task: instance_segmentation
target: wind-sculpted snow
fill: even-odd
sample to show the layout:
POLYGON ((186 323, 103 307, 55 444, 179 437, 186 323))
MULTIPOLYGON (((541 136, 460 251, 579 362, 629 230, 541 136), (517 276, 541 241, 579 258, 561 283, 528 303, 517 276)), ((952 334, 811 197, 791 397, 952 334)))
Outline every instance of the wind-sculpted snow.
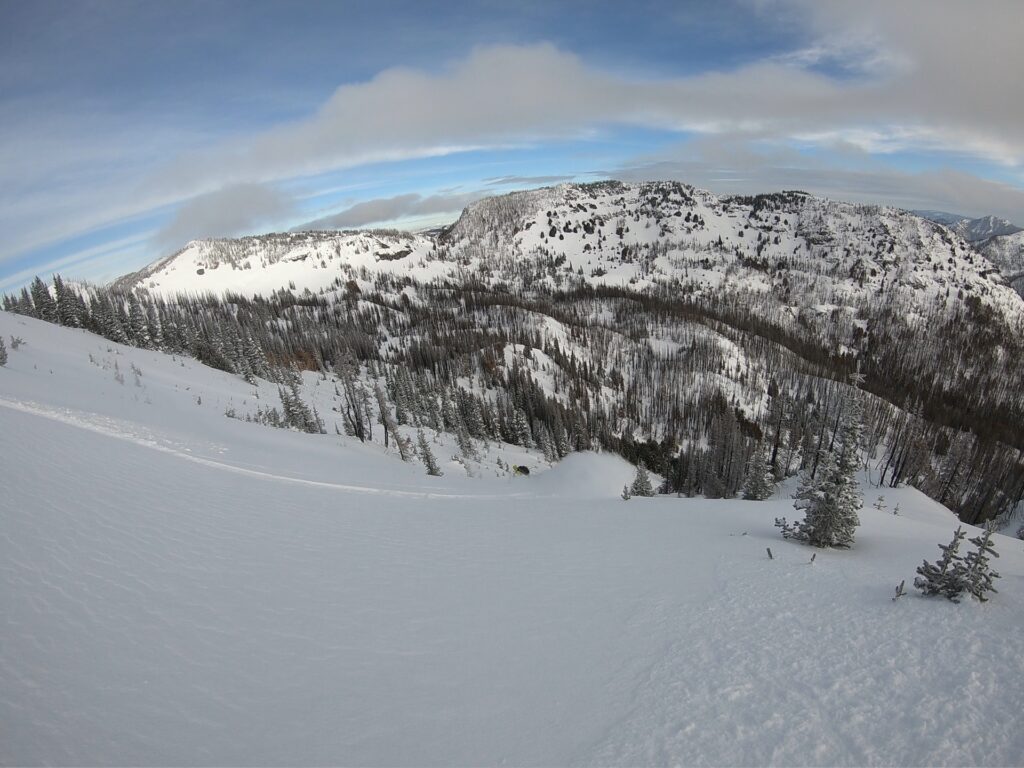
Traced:
POLYGON ((436 479, 375 445, 335 435, 309 435, 223 418, 225 404, 240 408, 262 390, 191 361, 113 344, 85 333, 0 313, 0 332, 25 339, 0 370, 0 616, 0 764, 350 765, 550 764, 1013 765, 1024 752, 1019 714, 1024 706, 1024 550, 1019 541, 996 535, 1000 592, 984 605, 907 596, 893 603, 892 589, 949 538, 955 516, 913 489, 865 489, 869 499, 883 492, 888 509, 865 508, 852 550, 816 552, 778 537, 771 520, 793 512, 786 488, 766 503, 669 497, 623 501, 617 494, 633 468, 611 455, 577 454, 550 468, 532 452, 506 455, 535 468, 529 478, 448 471, 436 479))

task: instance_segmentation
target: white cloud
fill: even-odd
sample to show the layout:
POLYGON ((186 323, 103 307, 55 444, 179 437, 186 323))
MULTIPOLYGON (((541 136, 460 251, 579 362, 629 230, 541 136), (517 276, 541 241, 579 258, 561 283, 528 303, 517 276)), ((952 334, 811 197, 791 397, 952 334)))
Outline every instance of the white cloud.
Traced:
POLYGON ((296 230, 357 228, 370 224, 394 222, 399 220, 441 214, 457 214, 470 203, 486 195, 482 192, 466 192, 462 193, 441 193, 425 196, 414 193, 363 201, 332 215, 320 218, 295 228, 296 230))
POLYGON ((182 205, 173 218, 158 234, 157 243, 165 250, 176 248, 193 239, 211 237, 225 237, 238 234, 282 220, 293 213, 293 201, 277 189, 262 184, 238 184, 198 196, 182 205))

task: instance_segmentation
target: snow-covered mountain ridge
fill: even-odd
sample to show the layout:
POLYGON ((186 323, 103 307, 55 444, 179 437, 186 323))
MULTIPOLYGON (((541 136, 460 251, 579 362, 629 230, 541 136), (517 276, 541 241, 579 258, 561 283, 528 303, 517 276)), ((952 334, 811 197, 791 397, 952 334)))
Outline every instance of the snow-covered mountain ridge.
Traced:
POLYGON ((1024 231, 1019 231, 1014 233, 996 236, 982 242, 977 246, 979 251, 994 264, 998 266, 1007 281, 1016 288, 1018 292, 1024 295, 1024 231))
POLYGON ((814 297, 821 304, 849 305, 864 302, 879 291, 900 291, 922 309, 951 293, 972 295, 1007 316, 1024 317, 1024 308, 988 261, 948 230, 897 209, 839 203, 796 192, 745 198, 718 198, 711 193, 676 183, 626 184, 607 182, 588 185, 563 185, 484 199, 468 207, 456 224, 433 243, 429 237, 391 232, 315 232, 192 242, 181 251, 115 282, 118 289, 139 288, 168 298, 178 293, 268 295, 278 290, 319 293, 339 290, 349 279, 386 273, 422 282, 470 278, 531 290, 540 279, 552 290, 580 282, 593 286, 630 286, 640 289, 664 283, 697 292, 726 285, 742 290, 771 291, 784 283, 795 307, 814 297), (545 271, 525 283, 519 274, 526 263, 545 271))
POLYGON ((1003 218, 991 215, 959 222, 955 227, 955 231, 969 242, 976 243, 982 242, 991 238, 1021 232, 1022 228, 1003 218))

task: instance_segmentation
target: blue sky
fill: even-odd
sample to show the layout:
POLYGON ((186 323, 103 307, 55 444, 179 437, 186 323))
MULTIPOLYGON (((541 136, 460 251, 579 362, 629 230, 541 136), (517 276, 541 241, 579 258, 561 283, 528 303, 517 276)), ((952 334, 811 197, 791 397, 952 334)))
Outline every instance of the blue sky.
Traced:
POLYGON ((834 0, 731 0, 727 2, 278 2, 108 2, 0 2, 0 291, 17 287, 38 272, 103 281, 168 254, 193 237, 234 235, 303 226, 430 225, 451 220, 462 206, 479 196, 565 180, 676 178, 726 195, 795 187, 841 199, 1006 216, 1024 224, 1024 61, 1017 38, 1024 27, 1024 4, 1011 0, 967 4, 950 0, 834 0))

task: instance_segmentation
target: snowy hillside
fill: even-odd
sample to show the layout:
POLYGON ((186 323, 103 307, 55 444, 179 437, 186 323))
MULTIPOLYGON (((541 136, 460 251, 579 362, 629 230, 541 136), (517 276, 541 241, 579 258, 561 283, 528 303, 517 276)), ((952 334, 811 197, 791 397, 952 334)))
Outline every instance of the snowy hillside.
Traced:
POLYGON ((1024 296, 1024 231, 993 237, 979 244, 978 250, 990 261, 999 268, 1004 276, 1020 293, 1024 296))
MULTIPOLYGON (((394 232, 308 232, 241 238, 237 240, 194 240, 180 251, 139 271, 120 278, 114 285, 121 288, 141 287, 156 295, 173 296, 179 293, 203 294, 231 292, 246 296, 271 294, 279 290, 291 290, 319 292, 333 288, 341 288, 340 269, 394 272, 406 264, 420 261, 433 245, 426 237, 394 232)), ((422 276, 441 275, 442 271, 425 269, 422 276)))
POLYGON ((957 233, 969 242, 976 243, 981 242, 993 237, 1021 232, 1022 229, 1006 219, 994 216, 985 216, 980 218, 961 221, 956 224, 954 228, 957 233))
POLYGON ((1017 233, 1023 231, 1020 227, 1003 218, 991 215, 972 219, 968 217, 941 211, 927 210, 916 210, 911 212, 923 218, 943 225, 951 229, 969 243, 982 243, 990 238, 1017 233))
MULTIPOLYGON (((436 478, 376 442, 274 429, 223 415, 266 405, 277 389, 154 351, 119 345, 90 334, 0 312, 0 335, 24 340, 0 369, 0 439, 5 479, 0 501, 0 762, 7 764, 551 764, 1010 765, 1024 753, 1019 714, 1024 706, 1024 550, 1020 541, 997 535, 999 591, 987 604, 910 596, 890 601, 893 588, 951 537, 954 515, 912 489, 865 489, 868 500, 882 492, 888 509, 864 508, 854 549, 816 552, 779 538, 771 520, 794 511, 784 491, 767 502, 617 496, 633 468, 609 454, 576 453, 550 469, 537 452, 495 443, 488 450, 535 469, 529 478, 479 470, 474 478, 450 461, 436 478)), ((330 421, 331 380, 306 373, 300 391, 330 421)))

